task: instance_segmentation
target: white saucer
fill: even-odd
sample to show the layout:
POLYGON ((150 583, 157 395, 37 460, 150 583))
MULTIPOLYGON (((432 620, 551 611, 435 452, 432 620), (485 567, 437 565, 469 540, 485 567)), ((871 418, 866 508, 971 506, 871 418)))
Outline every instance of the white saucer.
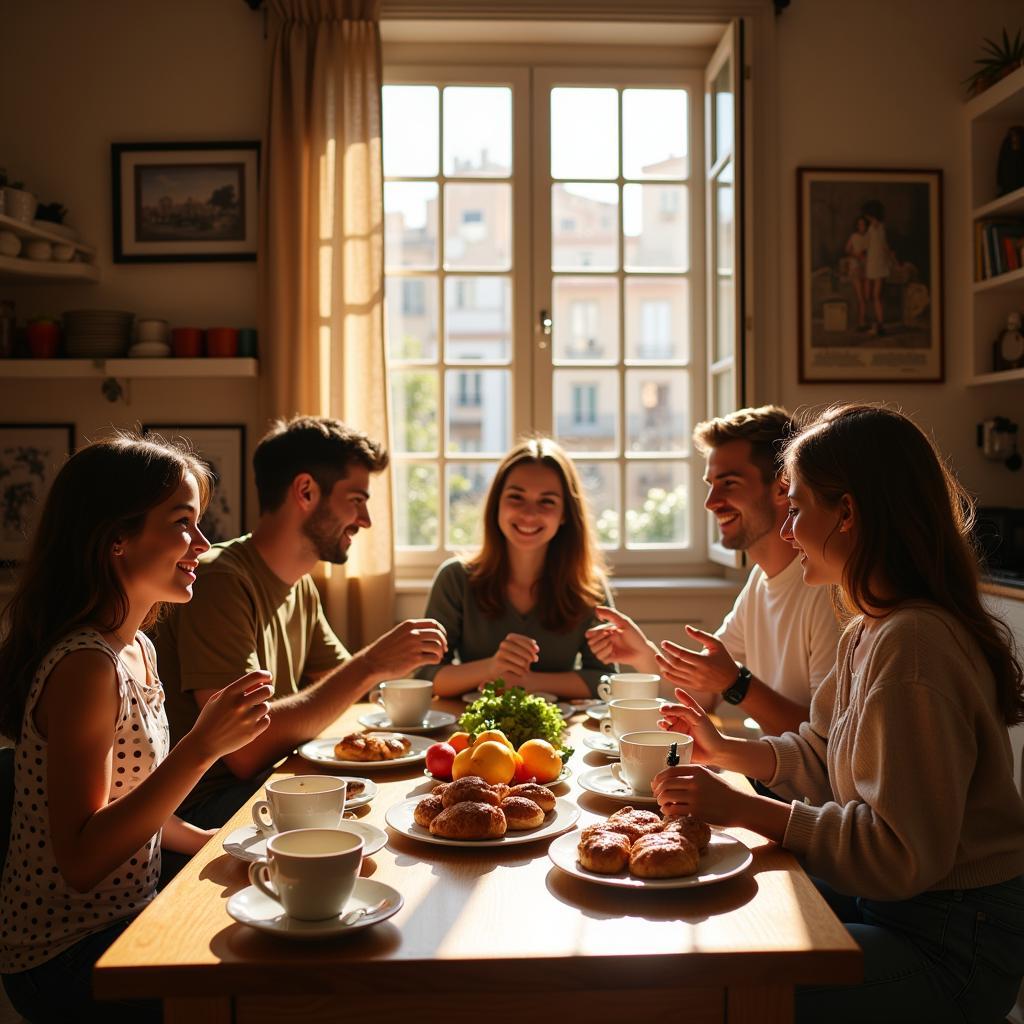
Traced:
POLYGON ((596 721, 600 721, 609 716, 609 710, 606 702, 600 702, 587 708, 585 712, 587 716, 596 721))
MULTIPOLYGON (((365 770, 401 766, 405 767, 424 760, 426 751, 432 745, 432 741, 420 736, 408 736, 410 743, 409 752, 402 757, 379 761, 356 761, 336 758, 333 750, 339 738, 322 738, 309 741, 301 745, 297 752, 303 758, 316 764, 340 768, 365 770)), ((405 735, 403 732, 394 735, 405 735)))
POLYGON ((584 746, 608 757, 617 759, 619 756, 619 748, 618 741, 611 737, 607 736, 602 732, 588 732, 584 734, 583 742, 584 746))
POLYGON ((359 930, 376 924, 394 915, 403 906, 403 896, 393 887, 369 878, 358 878, 352 895, 344 908, 343 914, 361 907, 370 907, 387 898, 387 904, 378 911, 364 915, 351 925, 341 925, 341 915, 321 921, 300 921, 288 917, 279 903, 251 885, 232 895, 227 902, 227 911, 234 920, 262 931, 288 938, 307 940, 325 938, 359 930))
POLYGON ((590 792, 619 801, 624 804, 641 805, 657 805, 657 799, 653 796, 636 794, 624 782, 620 782, 612 773, 610 764, 589 770, 581 774, 578 781, 581 788, 590 792))
MULTIPOLYGON (((229 834, 223 841, 224 851, 237 859, 247 862, 265 859, 267 838, 253 825, 240 827, 229 834)), ((387 834, 378 827, 364 822, 347 819, 340 822, 337 827, 339 831, 351 833, 362 837, 364 842, 364 855, 369 856, 383 848, 387 841, 387 834)))
POLYGON ((409 734, 420 734, 433 731, 456 723, 458 717, 448 712, 433 710, 429 710, 421 725, 394 727, 384 710, 369 713, 359 718, 359 723, 367 728, 375 730, 394 730, 409 734))

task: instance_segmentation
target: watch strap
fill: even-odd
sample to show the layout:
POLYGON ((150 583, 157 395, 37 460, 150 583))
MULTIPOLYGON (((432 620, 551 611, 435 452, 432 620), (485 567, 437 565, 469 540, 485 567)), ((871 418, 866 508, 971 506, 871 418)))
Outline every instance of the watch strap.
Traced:
POLYGON ((727 702, 733 705, 738 705, 744 700, 749 689, 752 677, 752 671, 744 665, 740 663, 736 679, 722 694, 722 698, 727 702))

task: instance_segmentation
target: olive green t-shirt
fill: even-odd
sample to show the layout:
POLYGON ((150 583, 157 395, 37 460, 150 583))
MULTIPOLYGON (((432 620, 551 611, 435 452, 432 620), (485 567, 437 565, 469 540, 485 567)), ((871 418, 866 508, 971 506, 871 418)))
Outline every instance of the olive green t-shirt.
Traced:
MULTIPOLYGON (((156 627, 154 636, 172 740, 175 744, 194 724, 199 710, 191 691, 222 688, 248 672, 261 669, 271 672, 277 698, 296 693, 310 677, 331 670, 350 657, 326 620, 314 582, 308 574, 291 586, 272 573, 248 536, 216 545, 201 556, 193 598, 189 603, 173 606, 168 618, 156 627)), ((183 809, 236 779, 220 760, 203 777, 182 805, 183 809)))

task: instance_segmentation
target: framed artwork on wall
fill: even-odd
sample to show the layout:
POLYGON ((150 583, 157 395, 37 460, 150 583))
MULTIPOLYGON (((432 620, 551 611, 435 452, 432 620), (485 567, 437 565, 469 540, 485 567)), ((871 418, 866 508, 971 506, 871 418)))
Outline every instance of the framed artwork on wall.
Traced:
POLYGON ((245 515, 245 425, 190 425, 144 424, 141 433, 156 433, 169 440, 184 442, 209 466, 214 477, 214 488, 208 507, 199 524, 200 529, 210 542, 214 543, 240 536, 244 532, 245 515))
POLYGON ((68 423, 47 424, 27 423, 0 423, 0 566, 11 567, 24 561, 33 532, 45 499, 55 476, 73 450, 75 425, 68 423))
POLYGON ((942 229, 942 171, 933 170, 798 168, 798 305, 800 382, 938 382, 944 379, 942 229))
POLYGON ((114 263, 186 262, 255 260, 257 250, 259 145, 258 141, 207 143, 116 143, 111 146, 113 202, 113 243, 114 263))

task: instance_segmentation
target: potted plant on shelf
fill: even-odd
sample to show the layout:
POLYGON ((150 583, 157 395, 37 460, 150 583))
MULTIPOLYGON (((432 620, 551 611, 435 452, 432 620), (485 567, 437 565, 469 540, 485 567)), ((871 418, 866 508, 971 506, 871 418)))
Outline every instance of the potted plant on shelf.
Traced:
POLYGON ((1012 41, 1004 27, 1001 40, 984 39, 983 56, 974 61, 979 67, 964 81, 970 97, 980 94, 1024 64, 1024 39, 1019 28, 1012 41))

